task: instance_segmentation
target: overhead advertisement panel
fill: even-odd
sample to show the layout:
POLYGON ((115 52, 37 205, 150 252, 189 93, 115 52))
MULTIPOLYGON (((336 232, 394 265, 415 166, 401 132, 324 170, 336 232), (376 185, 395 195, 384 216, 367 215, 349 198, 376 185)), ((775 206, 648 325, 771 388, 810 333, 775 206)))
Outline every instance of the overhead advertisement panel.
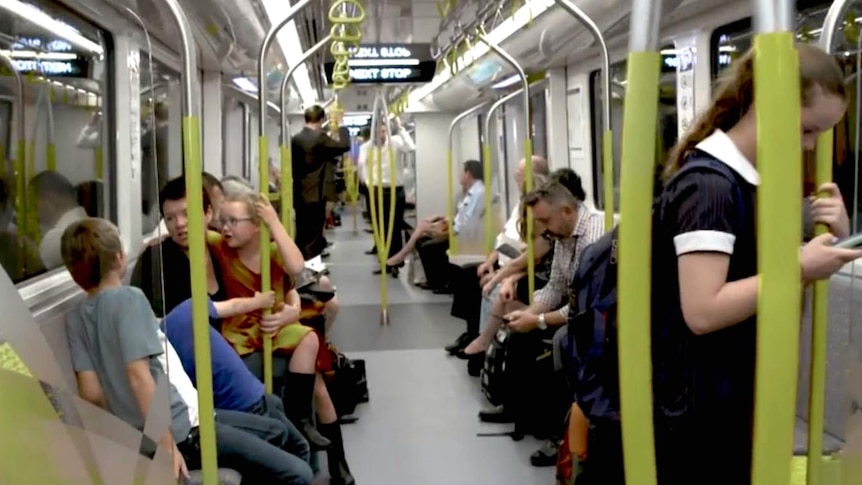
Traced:
MULTIPOLYGON (((436 64, 431 55, 430 44, 426 43, 416 44, 361 44, 358 50, 351 58, 348 64, 352 84, 414 84, 431 82, 436 72, 436 64)), ((324 66, 327 83, 331 83, 334 64, 333 59, 327 59, 324 66)))

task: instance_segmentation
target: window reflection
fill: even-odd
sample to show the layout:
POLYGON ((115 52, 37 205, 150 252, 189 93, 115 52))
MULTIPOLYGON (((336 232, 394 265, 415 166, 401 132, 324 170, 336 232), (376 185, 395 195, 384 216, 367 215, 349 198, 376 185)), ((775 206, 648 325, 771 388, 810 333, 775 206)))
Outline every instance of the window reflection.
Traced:
MULTIPOLYGON (((678 137, 676 87, 677 79, 676 55, 673 46, 667 46, 662 49, 663 62, 659 88, 658 122, 656 136, 656 165, 654 191, 658 192, 661 188, 660 175, 669 152, 673 147, 678 137)), ((613 134, 612 140, 614 169, 614 207, 619 208, 622 123, 626 91, 626 60, 610 65, 611 75, 611 127, 613 134)), ((597 208, 604 209, 602 160, 603 156, 603 86, 601 73, 597 70, 590 75, 591 93, 593 164, 593 187, 594 201, 597 208)))
POLYGON ((0 15, 14 20, 0 24, 0 51, 12 59, 13 67, 25 80, 25 125, 23 134, 18 132, 19 107, 12 105, 17 89, 12 73, 5 66, 0 69, 0 155, 6 162, 0 180, 0 263, 16 283, 63 266, 58 241, 67 225, 87 216, 112 217, 109 210, 110 164, 106 163, 106 140, 98 134, 106 121, 102 113, 106 110, 105 93, 107 65, 110 55, 110 37, 52 0, 31 1, 33 8, 14 11, 0 7, 0 15), (24 158, 17 153, 19 141, 24 141, 24 158))

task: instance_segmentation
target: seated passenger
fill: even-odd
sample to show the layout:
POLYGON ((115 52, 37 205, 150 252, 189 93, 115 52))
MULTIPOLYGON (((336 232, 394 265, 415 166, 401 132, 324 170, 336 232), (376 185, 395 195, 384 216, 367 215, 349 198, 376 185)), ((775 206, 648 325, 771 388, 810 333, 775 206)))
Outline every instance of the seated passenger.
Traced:
MULTIPOLYGON (((147 247, 137 260, 131 279, 130 284, 139 288, 144 292, 157 316, 162 317, 171 311, 180 303, 191 297, 190 263, 187 255, 188 245, 188 225, 185 178, 181 176, 168 182, 159 195, 160 209, 167 229, 166 238, 157 245, 147 247), (162 268, 166 269, 166 277, 162 278, 162 268)), ((218 302, 225 299, 220 281, 219 266, 208 248, 207 269, 208 295, 218 302)), ((205 215, 205 225, 209 225, 214 210, 208 193, 203 191, 203 204, 205 215)), ((209 238, 218 236, 214 233, 209 233, 209 238)))
MULTIPOLYGON (((106 220, 91 218, 71 224, 64 233, 61 242, 62 258, 74 280, 89 295, 67 315, 66 328, 68 343, 80 394, 83 399, 110 412, 141 431, 153 405, 157 378, 165 374, 165 364, 160 360, 165 350, 161 343, 156 319, 143 295, 138 289, 121 285, 126 262, 118 229, 106 220)), ((272 419, 245 413, 227 413, 218 419, 233 422, 242 429, 216 421, 215 427, 220 464, 236 469, 251 483, 274 483, 296 485, 311 485, 313 476, 307 463, 252 434, 257 431, 271 441, 283 445, 288 437, 283 425, 272 419)), ((181 365, 172 369, 170 377, 170 403, 172 424, 156 445, 172 450, 172 469, 175 477, 188 476, 188 466, 194 469, 200 467, 197 397, 193 387, 182 386, 188 379, 181 365)), ((141 445, 147 455, 156 452, 147 439, 141 445)), ((168 346, 170 360, 173 356, 172 347, 168 346)))
MULTIPOLYGON (((209 230, 218 231, 218 227, 215 227, 218 209, 224 198, 224 189, 220 181, 214 176, 207 172, 203 172, 202 175, 203 188, 209 197, 214 213, 212 220, 209 224, 209 230)), ((145 236, 142 244, 141 253, 147 250, 148 247, 158 245, 170 235, 163 216, 157 226, 153 231, 145 236)), ((162 214, 160 201, 158 214, 162 214)))
MULTIPOLYGON (((264 384, 247 369, 239 356, 227 342, 215 329, 220 324, 216 323, 209 328, 209 336, 212 362, 214 405, 217 410, 239 411, 268 417, 280 421, 289 432, 289 440, 284 450, 299 457, 308 462, 310 458, 310 451, 308 443, 285 415, 283 405, 280 399, 265 392, 264 384)), ((168 340, 176 351, 186 373, 190 378, 192 383, 196 386, 196 367, 195 362, 192 311, 192 300, 186 300, 170 312, 162 321, 162 328, 168 340)), ((216 320, 271 307, 274 303, 274 295, 257 293, 254 297, 236 299, 220 302, 207 301, 210 319, 216 320)))
MULTIPOLYGON (((450 267, 446 252, 449 244, 448 235, 449 228, 445 216, 435 216, 420 221, 410 239, 398 254, 388 259, 387 264, 390 268, 401 265, 406 257, 416 248, 421 259, 428 287, 438 293, 450 293, 450 267)), ((482 163, 475 160, 469 160, 463 164, 460 181, 463 191, 463 197, 459 203, 451 230, 458 234, 478 232, 481 228, 481 223, 485 210, 483 171, 482 163)))
MULTIPOLYGON (((452 315, 467 320, 467 332, 458 337, 454 343, 446 347, 446 351, 453 355, 458 354, 478 337, 479 332, 487 326, 487 314, 490 309, 491 295, 496 296, 498 284, 504 277, 491 283, 499 268, 505 267, 512 258, 500 253, 496 249, 505 243, 510 243, 523 252, 524 247, 518 231, 521 209, 521 203, 516 203, 513 208, 512 212, 503 229, 496 239, 495 250, 491 252, 484 263, 480 264, 472 274, 463 273, 461 279, 461 291, 456 290, 453 305, 452 315), (458 300, 462 293, 468 294, 469 300, 460 305, 458 300), (490 288, 483 297, 482 289, 490 284, 490 288), (479 301, 471 301, 475 297, 479 301)), ((543 157, 532 156, 532 166, 534 177, 534 186, 541 186, 548 173, 548 163, 543 157)), ((521 192, 525 193, 524 180, 525 160, 520 160, 515 175, 515 181, 521 192)), ((485 351, 486 346, 472 346, 468 353, 473 355, 485 351)), ((535 252, 538 261, 542 255, 535 252)))
MULTIPOLYGON (((533 374, 535 359, 531 354, 541 347, 541 341, 552 337, 557 328, 565 323, 568 315, 568 289, 585 248, 604 235, 604 224, 602 215, 592 210, 583 203, 585 194, 578 176, 569 169, 562 169, 551 178, 560 178, 536 189, 525 196, 524 205, 533 208, 536 232, 555 241, 553 260, 548 283, 533 294, 533 303, 527 308, 510 312, 505 315, 506 325, 512 334, 509 339, 506 361, 508 389, 514 396, 502 406, 480 412, 480 419, 489 422, 511 422, 515 416, 535 415, 536 409, 529 409, 529 404, 515 395, 534 395, 549 391, 535 388, 541 380, 533 374)), ((556 442, 549 440, 539 453, 547 458, 536 457, 538 462, 547 463, 556 453, 556 442)), ((540 430, 546 432, 555 433, 562 430, 564 411, 559 423, 560 429, 540 430)))
POLYGON ((39 243, 39 254, 45 269, 49 270, 64 266, 60 251, 61 238, 66 227, 75 222, 89 217, 84 208, 79 205, 75 188, 68 179, 58 172, 54 171, 45 171, 36 175, 30 182, 29 189, 31 194, 35 194, 38 206, 38 216, 41 239, 39 243))
POLYGON ((277 389, 282 397, 288 417, 298 425, 313 446, 323 448, 332 443, 328 450, 328 463, 332 484, 354 484, 344 453, 341 431, 336 412, 326 387, 317 370, 326 370, 330 357, 320 336, 312 329, 299 323, 301 310, 300 298, 294 287, 293 275, 302 271, 304 262, 296 247, 287 235, 268 199, 256 194, 227 195, 221 210, 222 237, 213 241, 211 250, 216 257, 222 273, 226 295, 230 298, 252 297, 261 290, 260 263, 260 224, 264 221, 269 227, 276 242, 272 244, 270 273, 272 287, 277 303, 272 314, 264 317, 259 311, 226 319, 222 325, 222 333, 252 372, 260 378, 263 374, 263 334, 271 335, 274 356, 289 357, 288 366, 274 364, 273 377, 277 389), (312 395, 317 408, 319 434, 312 424, 312 395))

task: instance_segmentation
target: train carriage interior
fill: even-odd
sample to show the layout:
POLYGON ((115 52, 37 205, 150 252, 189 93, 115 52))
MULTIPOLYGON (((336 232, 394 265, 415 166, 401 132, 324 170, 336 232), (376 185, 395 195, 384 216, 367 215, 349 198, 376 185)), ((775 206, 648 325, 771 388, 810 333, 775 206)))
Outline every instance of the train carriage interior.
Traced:
MULTIPOLYGON (((862 0, 0 0, 0 412, 0 484, 174 483, 172 463, 180 454, 190 471, 183 484, 283 483, 316 485, 659 484, 654 449, 634 442, 635 430, 652 430, 653 403, 633 376, 649 377, 649 316, 637 321, 647 340, 635 342, 620 323, 618 386, 623 414, 617 457, 622 482, 587 474, 591 455, 572 444, 597 422, 576 433, 577 375, 561 364, 559 327, 575 333, 577 294, 570 290, 582 251, 616 222, 648 216, 645 201, 662 197, 673 150, 708 109, 722 79, 773 31, 790 31, 796 43, 820 46, 838 62, 847 111, 815 150, 801 152, 799 177, 803 216, 758 211, 754 223, 760 239, 770 227, 762 219, 780 217, 807 241, 815 236, 811 205, 826 172, 838 188, 853 235, 861 232, 860 119, 862 108, 862 0), (150 322, 163 351, 145 353, 152 372, 151 402, 133 409, 134 423, 115 411, 114 393, 138 392, 134 379, 117 391, 100 373, 102 400, 85 397, 81 353, 71 323, 103 296, 99 284, 82 291, 70 231, 93 219, 108 220, 122 246, 121 268, 87 260, 91 274, 118 275, 150 304, 123 308, 113 324, 150 322), (241 367, 244 378, 231 384, 275 395, 286 431, 301 434, 304 450, 228 422, 224 415, 257 413, 223 407, 221 358, 241 367), (225 427, 240 428, 259 446, 299 456, 312 481, 259 470, 251 449, 227 454, 225 427), (576 215, 532 216, 554 187, 564 187, 576 215), (159 437, 177 432, 176 401, 189 405, 190 430, 164 447, 159 437), (169 316, 186 308, 188 346, 173 340, 169 316), (538 250, 551 252, 504 278, 504 269, 538 250), (534 307, 538 298, 548 311, 528 318, 512 312, 534 307), (564 219, 567 234, 556 237, 550 220, 564 219), (177 396, 187 380, 195 397, 177 396)), ((862 259, 845 264, 824 286, 802 285, 798 315, 772 343, 758 318, 758 355, 781 355, 783 367, 759 360, 752 484, 862 484, 862 259), (772 421, 761 408, 764 388, 787 399, 772 421), (766 388, 766 371, 789 388, 766 388)), ((794 88, 795 73, 755 70, 755 78, 794 88)), ((649 260, 649 241, 639 257, 653 280, 666 269, 649 260)), ((93 362, 117 349, 96 348, 87 334, 93 362)), ((619 305, 635 305, 621 281, 619 305)), ((761 196, 777 185, 764 174, 761 196)), ((130 365, 105 372, 131 377, 130 365)), ((640 241, 652 237, 645 221, 640 241)), ((785 137, 795 148, 798 130, 785 137)))

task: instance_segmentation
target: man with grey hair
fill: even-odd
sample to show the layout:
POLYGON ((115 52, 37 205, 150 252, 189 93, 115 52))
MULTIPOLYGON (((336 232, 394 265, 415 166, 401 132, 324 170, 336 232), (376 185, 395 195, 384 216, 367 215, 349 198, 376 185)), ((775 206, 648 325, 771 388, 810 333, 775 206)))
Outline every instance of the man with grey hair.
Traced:
MULTIPOLYGON (((478 268, 470 267, 465 269, 457 279, 459 287, 456 289, 451 312, 452 316, 466 320, 467 324, 467 331, 458 337, 454 343, 444 348, 449 354, 464 357, 462 352, 479 334, 486 313, 490 312, 490 304, 499 288, 499 280, 490 285, 495 289, 483 299, 482 288, 491 281, 501 268, 512 262, 512 258, 500 253, 497 249, 505 244, 517 247, 523 245, 518 231, 520 216, 520 203, 515 203, 506 224, 495 239, 495 248, 478 268)), ((531 159, 533 174, 547 177, 549 173, 549 165, 546 159, 534 154, 531 159)), ((515 174, 515 181, 519 189, 523 190, 526 170, 526 159, 521 159, 518 164, 515 174)), ((470 370, 471 374, 478 374, 478 368, 474 366, 470 370)))

